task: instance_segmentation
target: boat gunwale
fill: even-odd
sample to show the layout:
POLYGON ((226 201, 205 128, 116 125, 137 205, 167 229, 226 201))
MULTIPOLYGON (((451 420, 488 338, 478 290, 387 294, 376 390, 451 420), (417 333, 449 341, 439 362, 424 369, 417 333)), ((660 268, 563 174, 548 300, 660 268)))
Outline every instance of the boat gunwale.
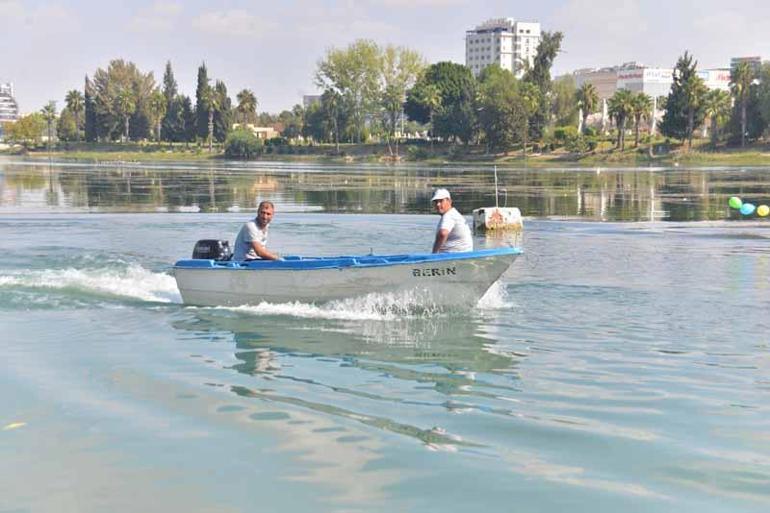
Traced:
POLYGON ((316 257, 286 256, 283 260, 272 261, 268 260, 255 260, 246 262, 228 261, 218 261, 207 259, 185 259, 177 261, 173 266, 174 270, 219 270, 242 271, 303 271, 329 269, 384 267, 402 265, 417 265, 457 260, 464 260, 483 259, 500 256, 517 256, 523 253, 522 249, 517 247, 499 247, 468 252, 403 254, 395 255, 372 255, 316 257))

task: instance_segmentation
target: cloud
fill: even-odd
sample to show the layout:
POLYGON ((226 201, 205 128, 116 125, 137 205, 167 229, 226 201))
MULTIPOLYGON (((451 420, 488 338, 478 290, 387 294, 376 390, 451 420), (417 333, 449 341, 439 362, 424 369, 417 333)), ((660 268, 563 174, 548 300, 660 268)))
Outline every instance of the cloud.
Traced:
POLYGON ((66 34, 79 32, 81 26, 80 19, 75 12, 57 4, 43 4, 34 8, 26 7, 20 1, 12 0, 0 0, 0 14, 2 18, 2 31, 9 34, 15 31, 23 33, 25 37, 42 38, 50 40, 51 35, 66 34))
POLYGON ((216 12, 212 11, 198 15, 192 21, 192 27, 202 32, 215 35, 256 38, 262 37, 269 33, 274 32, 277 28, 276 24, 242 9, 235 9, 226 11, 216 12))
POLYGON ((181 4, 174 2, 157 1, 149 7, 141 10, 137 14, 133 16, 129 22, 129 29, 135 32, 168 32, 173 30, 182 11, 181 4))
POLYGON ((379 0, 373 4, 381 7, 396 8, 440 8, 451 7, 463 4, 465 0, 379 0))

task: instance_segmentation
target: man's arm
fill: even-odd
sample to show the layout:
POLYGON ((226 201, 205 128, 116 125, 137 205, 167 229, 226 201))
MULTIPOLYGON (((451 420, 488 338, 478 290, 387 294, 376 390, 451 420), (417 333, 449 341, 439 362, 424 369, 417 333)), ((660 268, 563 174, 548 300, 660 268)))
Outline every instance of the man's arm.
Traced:
POLYGON ((437 231, 435 241, 433 247, 432 253, 438 253, 440 248, 446 241, 448 237, 449 233, 449 229, 441 229, 437 231))
POLYGON ((264 246, 260 243, 256 241, 251 242, 252 247, 257 255, 262 259, 269 260, 279 260, 280 258, 278 255, 271 252, 264 246))

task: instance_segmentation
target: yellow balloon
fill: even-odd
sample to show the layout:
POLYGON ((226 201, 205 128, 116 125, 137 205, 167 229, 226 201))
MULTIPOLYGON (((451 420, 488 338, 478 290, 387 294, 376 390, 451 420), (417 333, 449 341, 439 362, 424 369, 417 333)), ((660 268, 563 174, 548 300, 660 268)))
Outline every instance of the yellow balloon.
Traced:
POLYGON ((757 215, 761 217, 764 217, 770 214, 770 208, 766 205, 760 205, 757 209, 757 215))

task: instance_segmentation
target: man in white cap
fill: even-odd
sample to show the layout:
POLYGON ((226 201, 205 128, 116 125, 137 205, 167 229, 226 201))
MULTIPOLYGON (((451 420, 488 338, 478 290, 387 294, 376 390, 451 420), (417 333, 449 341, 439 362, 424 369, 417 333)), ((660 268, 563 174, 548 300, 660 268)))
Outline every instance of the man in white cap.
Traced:
POLYGON ((473 245, 471 232, 464 218, 452 205, 451 195, 447 189, 439 188, 434 193, 431 201, 435 210, 441 217, 437 228, 435 240, 432 251, 434 253, 473 251, 473 245))
POLYGON ((262 201, 258 207, 258 212, 256 218, 244 224, 239 233, 236 239, 232 260, 237 261, 244 261, 260 259, 269 260, 276 260, 280 258, 277 254, 271 252, 266 248, 268 232, 268 226, 272 219, 274 214, 274 206, 272 202, 268 201, 262 201))

